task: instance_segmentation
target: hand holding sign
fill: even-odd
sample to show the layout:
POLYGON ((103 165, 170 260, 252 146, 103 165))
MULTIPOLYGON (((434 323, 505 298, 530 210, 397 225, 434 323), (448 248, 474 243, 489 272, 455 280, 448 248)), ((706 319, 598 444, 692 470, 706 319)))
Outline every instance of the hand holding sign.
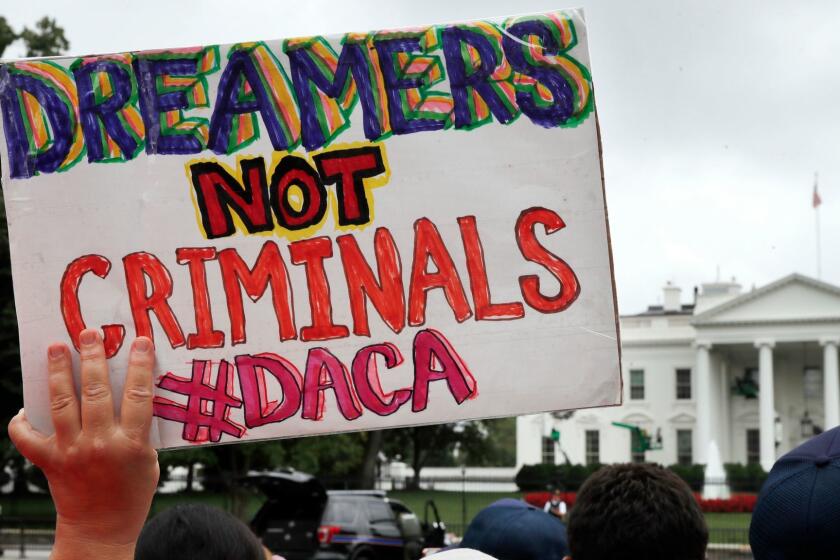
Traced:
POLYGON ((99 332, 86 330, 81 333, 81 388, 78 397, 74 386, 70 351, 65 344, 50 345, 48 361, 48 385, 55 434, 47 437, 34 430, 22 411, 9 424, 9 434, 16 447, 47 476, 57 513, 56 542, 52 559, 105 558, 120 560, 133 558, 134 544, 147 516, 159 475, 156 451, 149 445, 149 431, 152 418, 152 371, 154 363, 154 349, 149 338, 137 338, 132 346, 126 375, 120 416, 116 419, 104 347, 99 332))

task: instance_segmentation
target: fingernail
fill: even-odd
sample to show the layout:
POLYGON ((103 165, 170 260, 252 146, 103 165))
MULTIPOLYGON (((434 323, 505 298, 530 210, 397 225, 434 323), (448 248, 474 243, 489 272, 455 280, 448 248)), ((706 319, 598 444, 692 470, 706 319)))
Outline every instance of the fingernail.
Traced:
POLYGON ((148 339, 144 338, 139 338, 134 341, 133 346, 133 351, 140 353, 145 353, 151 351, 151 343, 148 339))
POLYGON ((48 355, 51 360, 56 360, 61 358, 64 354, 64 350, 63 346, 59 345, 51 345, 48 350, 48 355))
POLYGON ((91 345, 97 342, 97 333, 93 330, 86 330, 81 333, 80 337, 80 341, 82 345, 91 345))

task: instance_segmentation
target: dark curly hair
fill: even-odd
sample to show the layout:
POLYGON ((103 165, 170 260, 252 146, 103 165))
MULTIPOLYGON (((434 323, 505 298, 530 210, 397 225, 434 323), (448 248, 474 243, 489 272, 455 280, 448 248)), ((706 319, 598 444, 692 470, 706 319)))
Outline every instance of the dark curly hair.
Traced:
POLYGON ((671 471, 660 466, 649 464, 623 464, 603 467, 590 476, 581 487, 569 516, 568 535, 572 560, 703 560, 708 539, 708 531, 704 517, 687 484, 671 471))
POLYGON ((135 552, 135 560, 264 560, 265 556, 261 543, 245 524, 230 514, 220 509, 198 504, 176 506, 159 513, 145 525, 138 539, 135 552))

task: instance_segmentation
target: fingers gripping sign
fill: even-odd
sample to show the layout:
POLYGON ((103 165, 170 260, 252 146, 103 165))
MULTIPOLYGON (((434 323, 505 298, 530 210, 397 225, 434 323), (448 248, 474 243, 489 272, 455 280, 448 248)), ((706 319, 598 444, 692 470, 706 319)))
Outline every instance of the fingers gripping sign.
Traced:
POLYGON ((148 443, 152 414, 154 349, 150 339, 143 337, 136 339, 132 345, 122 398, 121 415, 116 416, 102 337, 96 330, 84 330, 80 336, 81 387, 78 395, 74 386, 70 349, 65 344, 54 344, 48 348, 48 385, 55 433, 48 437, 34 430, 22 410, 9 424, 10 437, 22 454, 43 470, 48 479, 57 514, 56 541, 52 559, 69 559, 86 557, 133 558, 134 544, 148 513, 159 475, 156 450, 148 443))

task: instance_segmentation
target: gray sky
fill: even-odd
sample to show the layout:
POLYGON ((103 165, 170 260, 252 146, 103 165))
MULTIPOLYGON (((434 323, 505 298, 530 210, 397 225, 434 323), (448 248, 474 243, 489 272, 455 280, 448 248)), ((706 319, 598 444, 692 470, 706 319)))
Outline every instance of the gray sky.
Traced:
MULTIPOLYGON (((811 206, 814 171, 820 171, 823 280, 840 285, 840 43, 840 2, 833 0, 793 2, 745 0, 665 1, 548 0, 427 0, 421 3, 398 0, 363 0, 286 2, 195 0, 78 0, 71 2, 56 0, 2 1, 0 12, 17 29, 49 14, 65 28, 75 55, 386 28, 584 6, 588 23, 593 77, 601 129, 620 312, 634 313, 659 300, 666 279, 683 287, 686 302, 694 285, 714 279, 719 266, 721 280, 735 277, 749 290, 795 271, 816 277, 815 214, 811 206)), ((4 56, 22 56, 22 48, 14 44, 4 56)))

